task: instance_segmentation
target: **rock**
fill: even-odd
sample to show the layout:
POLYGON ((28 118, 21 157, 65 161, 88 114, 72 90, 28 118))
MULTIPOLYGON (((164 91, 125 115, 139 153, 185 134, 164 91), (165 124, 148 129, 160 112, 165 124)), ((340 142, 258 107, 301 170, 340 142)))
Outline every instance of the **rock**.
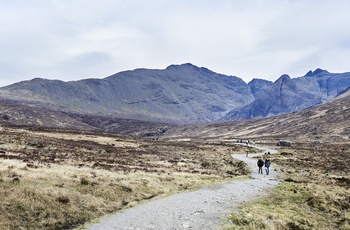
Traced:
POLYGON ((292 142, 287 140, 280 140, 277 144, 278 146, 282 146, 289 147, 292 145, 292 142))
POLYGON ((189 222, 185 222, 184 224, 183 222, 183 228, 186 229, 191 228, 191 226, 189 222))

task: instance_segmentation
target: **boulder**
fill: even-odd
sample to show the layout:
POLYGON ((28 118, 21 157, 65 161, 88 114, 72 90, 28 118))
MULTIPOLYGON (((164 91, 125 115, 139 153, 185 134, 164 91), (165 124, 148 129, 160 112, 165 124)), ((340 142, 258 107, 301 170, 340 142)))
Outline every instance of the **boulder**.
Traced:
POLYGON ((283 146, 290 147, 292 144, 292 142, 288 140, 279 140, 279 143, 278 141, 277 146, 283 146))

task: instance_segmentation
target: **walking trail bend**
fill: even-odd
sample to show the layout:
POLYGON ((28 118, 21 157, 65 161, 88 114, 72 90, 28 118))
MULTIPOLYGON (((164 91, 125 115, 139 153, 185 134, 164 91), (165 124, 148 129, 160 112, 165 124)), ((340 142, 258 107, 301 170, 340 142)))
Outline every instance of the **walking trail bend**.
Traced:
POLYGON ((256 154, 249 154, 249 158, 244 154, 233 154, 232 157, 243 161, 249 165, 252 171, 250 179, 242 180, 238 180, 227 183, 208 186, 192 192, 186 192, 177 194, 161 199, 144 203, 126 210, 110 216, 93 225, 86 227, 87 230, 187 230, 202 230, 204 229, 217 230, 221 229, 228 215, 236 208, 244 203, 266 196, 271 189, 278 185, 279 182, 272 162, 269 175, 262 174, 258 174, 257 159, 250 158, 263 154, 268 151, 272 154, 276 153, 276 150, 254 146, 264 152, 256 154))

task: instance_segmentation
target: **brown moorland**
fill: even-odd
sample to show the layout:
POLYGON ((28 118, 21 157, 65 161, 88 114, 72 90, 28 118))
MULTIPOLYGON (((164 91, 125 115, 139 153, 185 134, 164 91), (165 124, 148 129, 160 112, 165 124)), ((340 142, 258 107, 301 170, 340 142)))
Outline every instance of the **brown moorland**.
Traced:
POLYGON ((242 162, 232 159, 230 153, 244 153, 252 148, 216 142, 206 143, 157 141, 123 136, 116 134, 101 133, 81 131, 46 130, 37 131, 6 127, 0 129, 0 194, 2 198, 0 202, 1 211, 0 222, 3 229, 71 229, 105 215, 151 199, 155 199, 186 190, 191 190, 207 184, 239 178, 248 174, 249 170, 242 162))
POLYGON ((262 119, 245 120, 183 126, 168 131, 162 138, 167 139, 181 139, 215 141, 250 140, 263 145, 275 146, 279 153, 270 157, 283 181, 267 199, 262 200, 244 205, 240 210, 234 211, 228 220, 225 229, 344 229, 350 229, 350 154, 350 90, 335 99, 310 109, 289 114, 262 119), (292 147, 279 147, 275 144, 282 139, 286 139, 292 142, 292 147))
POLYGON ((225 229, 270 229, 274 230, 291 229, 350 229, 350 169, 349 165, 350 143, 329 143, 325 144, 315 143, 311 144, 309 143, 303 144, 299 143, 291 147, 283 147, 279 149, 279 154, 271 155, 271 160, 273 164, 277 165, 277 170, 282 177, 282 182, 273 192, 268 198, 247 204, 240 209, 233 212, 229 218, 225 229))
MULTIPOLYGON (((197 188, 205 184, 237 178, 249 174, 248 169, 243 163, 232 159, 229 153, 244 153, 253 149, 242 146, 237 146, 232 143, 240 139, 251 139, 262 145, 276 145, 277 140, 284 139, 292 140, 292 147, 278 147, 279 153, 271 157, 284 182, 266 199, 251 203, 232 213, 225 228, 230 229, 350 229, 349 162, 350 92, 320 106, 296 113, 262 119, 183 126, 178 128, 174 127, 156 134, 158 141, 99 132, 92 132, 95 127, 82 125, 82 130, 68 131, 67 123, 73 128, 76 120, 72 121, 65 115, 65 119, 47 130, 49 123, 56 115, 45 116, 45 111, 40 111, 44 116, 34 121, 32 115, 20 113, 22 127, 11 128, 17 121, 16 111, 8 115, 5 110, 2 114, 3 127, 0 131, 0 192, 2 196, 0 222, 5 229, 71 229, 94 219, 150 199, 155 199, 178 192, 197 188), (45 119, 49 119, 43 127, 39 124, 45 119)), ((130 131, 140 132, 135 125, 130 131)), ((153 129, 152 123, 147 129, 153 129)))

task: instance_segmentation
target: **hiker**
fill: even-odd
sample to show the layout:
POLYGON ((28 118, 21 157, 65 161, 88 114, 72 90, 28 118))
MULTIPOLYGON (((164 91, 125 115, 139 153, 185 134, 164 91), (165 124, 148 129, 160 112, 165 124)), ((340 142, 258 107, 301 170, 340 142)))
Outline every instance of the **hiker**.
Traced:
POLYGON ((264 165, 265 164, 266 175, 269 175, 269 168, 271 163, 269 158, 266 158, 264 165))
POLYGON ((258 172, 259 174, 263 174, 262 168, 264 165, 264 160, 263 162, 262 158, 260 158, 257 163, 259 169, 258 172))

